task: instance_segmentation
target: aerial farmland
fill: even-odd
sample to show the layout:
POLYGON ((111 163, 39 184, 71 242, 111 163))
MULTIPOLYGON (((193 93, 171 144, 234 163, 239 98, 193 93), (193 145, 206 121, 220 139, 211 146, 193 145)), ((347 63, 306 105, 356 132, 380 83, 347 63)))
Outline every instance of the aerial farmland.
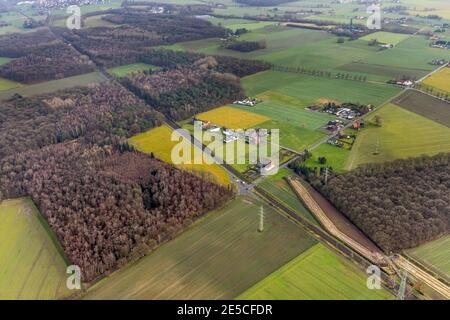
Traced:
MULTIPOLYGON (((73 0, 71 10, 64 1, 6 1, 0 2, 0 300, 154 300, 184 301, 181 315, 215 316, 208 307, 196 309, 190 300, 221 301, 226 306, 264 300, 266 307, 276 306, 276 300, 289 300, 295 311, 301 310, 295 303, 300 300, 450 300, 450 86, 450 4, 447 0, 355 1, 313 0, 235 0, 89 1, 73 0)), ((164 313, 168 305, 157 305, 164 313)))

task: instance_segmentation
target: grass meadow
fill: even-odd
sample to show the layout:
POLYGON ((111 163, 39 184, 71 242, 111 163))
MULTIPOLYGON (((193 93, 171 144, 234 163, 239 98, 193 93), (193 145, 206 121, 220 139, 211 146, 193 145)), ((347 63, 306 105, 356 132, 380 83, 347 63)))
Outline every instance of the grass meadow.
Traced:
POLYGON ((394 160, 401 158, 416 157, 424 154, 433 155, 442 152, 450 152, 450 128, 440 124, 393 104, 389 104, 369 116, 368 121, 370 123, 377 114, 382 118, 382 126, 378 127, 371 125, 360 131, 346 164, 346 169, 351 170, 364 163, 376 163, 394 160), (378 143, 379 145, 378 150, 380 154, 374 154, 378 143))
POLYGON ((36 299, 43 300, 64 298, 71 293, 66 286, 66 262, 62 255, 62 250, 56 240, 49 227, 31 200, 27 198, 6 200, 0 203, 0 300, 25 299, 36 299))
POLYGON ((447 235, 439 239, 429 242, 418 247, 407 251, 407 255, 417 260, 424 265, 429 268, 433 271, 436 272, 444 277, 450 282, 450 251, 447 249, 450 248, 450 236, 447 235))
POLYGON ((274 71, 266 71, 243 78, 242 83, 248 95, 253 96, 257 96, 267 91, 271 91, 296 98, 303 101, 305 108, 309 103, 313 103, 320 99, 336 100, 340 102, 351 102, 369 104, 379 106, 398 93, 401 89, 384 84, 335 79, 320 77, 315 77, 293 73, 274 71))
POLYGON ((223 208, 210 213, 176 238, 134 264, 124 268, 103 280, 89 290, 84 299, 230 299, 234 298, 315 244, 316 242, 294 223, 276 212, 270 207, 264 205, 265 221, 264 232, 258 232, 259 210, 263 204, 253 198, 239 197, 223 208))
POLYGON ((238 297, 238 299, 261 300, 351 300, 378 300, 393 299, 392 295, 384 289, 378 290, 371 290, 367 288, 366 283, 367 278, 363 271, 359 270, 348 261, 343 258, 338 256, 321 244, 317 244, 248 290, 238 297))

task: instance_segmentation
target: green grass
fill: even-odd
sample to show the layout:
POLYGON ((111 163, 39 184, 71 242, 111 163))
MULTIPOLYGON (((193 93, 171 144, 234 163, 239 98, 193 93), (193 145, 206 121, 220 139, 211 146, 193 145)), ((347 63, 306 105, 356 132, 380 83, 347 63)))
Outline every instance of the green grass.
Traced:
POLYGON ((62 298, 70 294, 65 284, 67 278, 65 260, 61 254, 61 249, 50 229, 30 199, 25 199, 5 200, 0 205, 0 299, 55 299, 62 298))
POLYGON ((12 97, 16 93, 26 97, 35 95, 39 94, 48 93, 77 86, 85 86, 91 83, 101 82, 106 80, 103 75, 97 72, 90 73, 79 75, 51 81, 39 83, 38 84, 28 85, 17 88, 10 89, 0 92, 0 101, 8 99, 12 97))
POLYGON ((4 57, 0 57, 0 65, 5 64, 12 60, 11 58, 4 57))
POLYGON ((416 248, 407 251, 407 254, 420 262, 434 271, 443 275, 445 278, 450 279, 450 236, 448 235, 439 239, 422 245, 416 248))
POLYGON ((432 155, 442 152, 450 152, 450 129, 442 125, 393 104, 389 104, 380 109, 376 113, 369 116, 368 120, 370 123, 377 113, 382 119, 382 127, 377 127, 370 125, 361 131, 358 135, 347 162, 346 169, 350 170, 361 164, 367 163, 382 162, 389 161, 401 158, 415 157, 425 154, 432 155), (375 155, 377 142, 379 142, 379 154, 375 155))
POLYGON ((280 141, 280 146, 287 148, 292 149, 298 152, 304 151, 307 148, 325 136, 325 134, 319 131, 301 127, 302 126, 297 126, 287 122, 272 120, 261 124, 257 127, 268 129, 279 129, 280 141))
POLYGON ((0 91, 4 90, 8 90, 20 87, 22 86, 20 83, 13 81, 1 78, 0 79, 0 91))
POLYGON ((450 52, 447 50, 436 49, 429 46, 429 41, 422 36, 412 36, 398 44, 395 48, 381 51, 377 53, 364 58, 356 62, 378 66, 384 66, 387 70, 392 69, 394 70, 387 73, 390 74, 395 70, 400 76, 402 73, 420 78, 435 68, 436 67, 429 64, 434 58, 444 58, 450 61, 450 52))
POLYGON ((146 70, 156 70, 160 69, 159 67, 143 63, 134 63, 136 64, 132 64, 120 66, 108 69, 108 73, 109 72, 115 76, 120 78, 135 72, 146 70))
POLYGON ((315 242, 296 225, 276 212, 271 207, 265 206, 265 229, 262 233, 257 231, 259 218, 258 214, 261 203, 254 199, 241 197, 234 200, 224 208, 210 213, 184 233, 134 264, 125 268, 105 279, 89 290, 86 299, 232 299, 270 274, 312 246, 315 242))
POLYGON ((382 300, 394 298, 388 292, 383 289, 379 290, 371 290, 367 288, 366 283, 367 278, 365 274, 347 261, 342 258, 337 256, 322 244, 318 244, 281 268, 259 283, 238 297, 240 299, 263 300, 277 300, 281 299, 290 300, 382 300))
MULTIPOLYGON (((266 179, 258 185, 262 188, 272 196, 283 204, 287 207, 294 211, 300 216, 307 219, 310 222, 320 226, 315 219, 307 209, 303 205, 296 195, 292 190, 288 184, 282 177, 274 178, 270 178, 266 179)), ((289 173, 284 173, 284 175, 291 175, 294 173, 289 170, 289 173)))
POLYGON ((396 45, 410 37, 410 35, 406 34, 393 33, 389 32, 377 32, 370 34, 359 39, 361 40, 370 41, 374 39, 381 43, 391 44, 396 45))
POLYGON ((312 112, 305 109, 309 104, 301 101, 294 97, 291 97, 287 95, 274 93, 270 91, 257 96, 264 101, 253 107, 239 106, 235 106, 239 109, 252 112, 269 117, 274 120, 282 121, 300 127, 313 130, 320 128, 330 120, 335 119, 336 118, 327 114, 316 112, 312 112))
POLYGON ((313 167, 332 167, 335 172, 341 172, 345 171, 345 165, 347 161, 350 151, 346 148, 341 148, 328 144, 322 144, 312 152, 313 157, 306 161, 306 165, 313 167), (318 157, 326 157, 327 160, 326 164, 323 165, 318 162, 318 157))
POLYGON ((248 95, 255 96, 270 90, 279 93, 300 99, 306 102, 314 102, 319 99, 323 98, 345 102, 358 102, 378 106, 398 93, 401 89, 383 84, 333 79, 322 77, 316 77, 292 73, 273 71, 267 71, 243 78, 242 83, 248 95))

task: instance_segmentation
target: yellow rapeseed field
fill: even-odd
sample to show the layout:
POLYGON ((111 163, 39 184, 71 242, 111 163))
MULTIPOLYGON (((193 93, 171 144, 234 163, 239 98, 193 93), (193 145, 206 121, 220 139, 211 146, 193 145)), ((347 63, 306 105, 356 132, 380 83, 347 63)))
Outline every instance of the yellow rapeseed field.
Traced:
MULTIPOLYGON (((153 129, 135 136, 129 139, 129 142, 140 151, 148 154, 153 153, 155 157, 168 163, 172 163, 171 156, 172 148, 178 143, 175 141, 171 141, 172 128, 165 125, 153 129)), ((230 180, 228 174, 223 168, 216 164, 182 164, 177 167, 186 170, 191 171, 200 176, 210 176, 218 183, 222 185, 230 185, 230 180)), ((192 151, 192 157, 194 157, 194 152, 192 151)))
POLYGON ((424 84, 435 88, 439 90, 444 91, 450 93, 450 68, 444 68, 438 72, 429 77, 429 78, 425 79, 424 84))
POLYGON ((197 115, 196 118, 203 121, 209 121, 220 126, 232 129, 244 129, 251 128, 261 123, 271 120, 269 117, 263 116, 255 113, 243 111, 232 107, 224 106, 197 115))

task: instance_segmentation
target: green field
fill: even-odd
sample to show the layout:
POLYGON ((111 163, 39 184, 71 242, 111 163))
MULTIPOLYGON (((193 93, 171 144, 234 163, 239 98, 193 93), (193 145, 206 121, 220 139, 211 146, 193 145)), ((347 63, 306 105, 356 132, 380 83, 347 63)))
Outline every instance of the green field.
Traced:
POLYGON ((11 58, 4 57, 0 57, 0 65, 5 64, 12 60, 11 58))
POLYGON ((311 167, 332 167, 335 172, 343 172, 345 168, 345 165, 350 154, 349 149, 345 148, 341 148, 333 145, 327 144, 323 144, 319 146, 319 147, 312 151, 312 157, 305 162, 305 164, 311 167), (325 157, 327 160, 325 164, 323 165, 318 162, 318 157, 325 157))
POLYGON ((422 36, 411 36, 400 43, 393 49, 383 50, 357 61, 353 61, 354 66, 350 65, 342 66, 346 70, 356 72, 368 72, 391 77, 407 75, 417 79, 425 75, 437 67, 429 64, 433 59, 442 58, 450 60, 450 52, 447 50, 436 49, 429 46, 429 40, 422 36))
POLYGON ((0 91, 14 89, 22 86, 20 83, 13 81, 1 78, 0 79, 0 91))
POLYGON ((237 296, 312 246, 315 242, 294 223, 280 215, 269 207, 265 206, 265 229, 262 233, 257 231, 259 218, 258 214, 261 203, 254 199, 241 197, 234 200, 224 208, 210 213, 184 233, 134 264, 125 268, 102 281, 87 292, 86 299, 231 299, 237 296))
POLYGON ((429 268, 433 271, 439 273, 449 281, 450 281, 450 236, 448 235, 439 239, 425 244, 413 249, 407 251, 407 254, 417 260, 424 265, 429 268))
POLYGON ((415 157, 424 154, 432 155, 442 152, 450 152, 450 129, 442 125, 393 104, 389 104, 369 116, 368 120, 370 123, 376 114, 380 116, 382 120, 382 126, 378 127, 370 125, 359 133, 346 164, 346 169, 350 170, 363 163, 382 162, 389 161, 401 158, 415 157), (379 155, 374 154, 378 142, 379 155))
MULTIPOLYGON (((308 210, 305 208, 291 188, 288 184, 283 178, 279 178, 271 179, 273 177, 265 179, 262 183, 258 184, 262 189, 268 193, 283 204, 290 209, 294 211, 300 216, 307 219, 308 221, 317 225, 318 227, 318 223, 308 210)), ((293 172, 289 172, 289 176, 293 174, 293 172)))
POLYGON ((134 63, 136 64, 132 64, 121 66, 116 67, 108 69, 108 72, 119 78, 130 74, 134 72, 137 72, 145 70, 156 70, 161 69, 158 67, 143 63, 134 63))
POLYGON ((46 93, 51 93, 59 90, 71 88, 77 86, 85 86, 91 83, 101 82, 106 80, 103 75, 97 72, 90 73, 69 77, 62 79, 49 81, 36 84, 23 86, 16 88, 5 90, 0 92, 0 101, 8 99, 12 97, 16 93, 26 97, 46 93))
POLYGON ((393 297, 390 293, 383 289, 379 290, 371 290, 367 288, 366 283, 367 276, 346 260, 338 256, 321 244, 318 244, 302 254, 238 297, 239 299, 262 300, 377 300, 393 299, 393 297))
POLYGON ((66 286, 66 263, 61 254, 62 250, 57 242, 55 237, 31 200, 27 198, 12 200, 4 200, 0 205, 0 299, 57 299, 65 297, 71 293, 66 286))
POLYGON ((359 39, 361 40, 370 41, 374 39, 381 43, 390 44, 396 45, 410 37, 410 35, 406 34, 393 33, 389 32, 377 32, 370 34, 359 39))
POLYGON ((319 99, 325 99, 336 100, 342 102, 356 102, 378 106, 397 94, 401 90, 395 87, 383 84, 324 78, 325 77, 315 77, 293 73, 273 71, 267 71, 243 78, 242 83, 248 95, 252 96, 256 96, 267 91, 272 91, 300 99, 306 104, 315 102, 319 99))

